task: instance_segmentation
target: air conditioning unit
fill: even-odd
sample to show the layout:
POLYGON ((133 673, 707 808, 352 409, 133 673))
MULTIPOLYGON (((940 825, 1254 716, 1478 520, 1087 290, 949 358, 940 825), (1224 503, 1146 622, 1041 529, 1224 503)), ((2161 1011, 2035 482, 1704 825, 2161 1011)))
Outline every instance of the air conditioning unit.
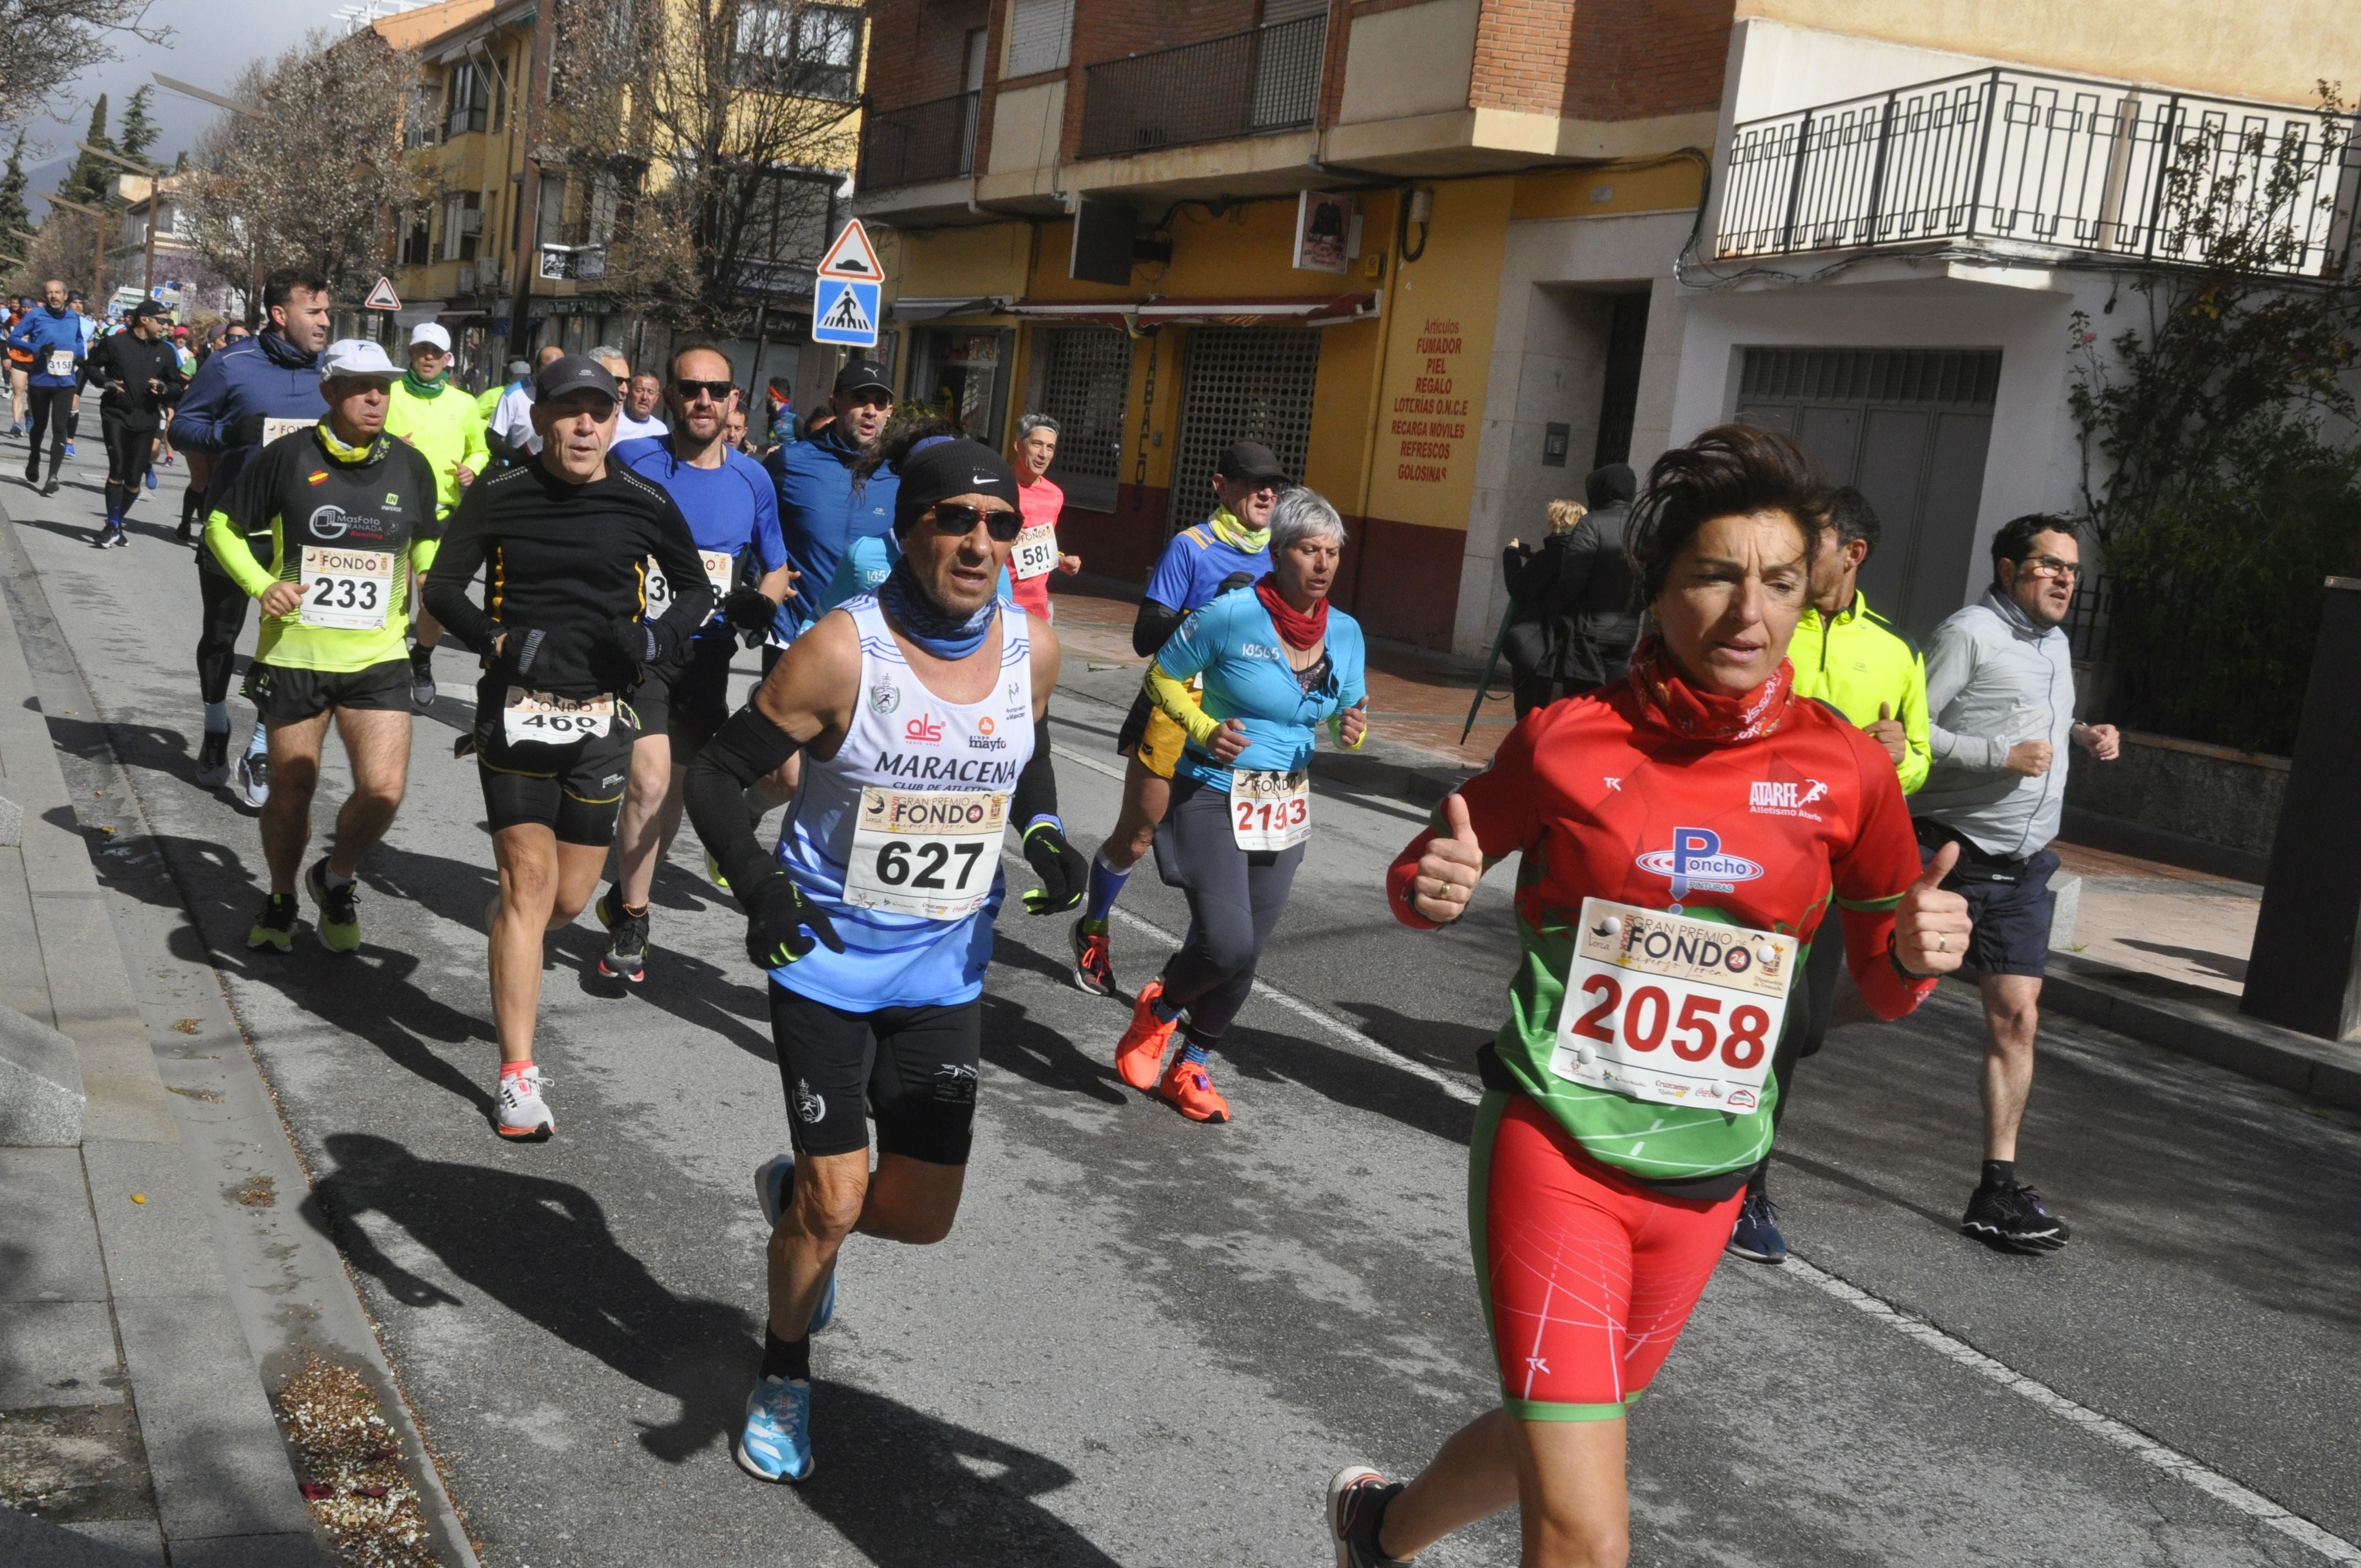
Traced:
POLYGON ((457 273, 456 292, 462 295, 473 294, 477 288, 477 270, 472 268, 461 268, 457 273))
POLYGON ((483 213, 480 209, 464 209, 459 214, 459 231, 462 235, 474 236, 482 232, 483 213))

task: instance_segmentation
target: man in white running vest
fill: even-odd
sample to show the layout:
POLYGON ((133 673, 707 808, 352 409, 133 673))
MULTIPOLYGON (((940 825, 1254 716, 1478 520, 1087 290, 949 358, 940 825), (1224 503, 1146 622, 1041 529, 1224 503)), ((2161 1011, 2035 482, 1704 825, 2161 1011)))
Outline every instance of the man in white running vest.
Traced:
POLYGON ((995 585, 1022 526, 1015 475, 990 448, 947 437, 916 449, 902 464, 893 526, 902 556, 875 594, 853 598, 807 630, 690 769, 685 795, 691 820, 749 914, 748 954, 770 973, 769 1000, 794 1147, 757 1171, 756 1186, 769 1221, 769 1315, 763 1362, 734 1454, 742 1470, 765 1482, 802 1481, 811 1474, 809 1333, 833 1317, 837 1250, 852 1231, 920 1245, 942 1240, 956 1217, 971 1142, 981 1040, 981 989, 1003 891, 1003 833, 1060 665, 1049 624, 995 598, 995 585), (801 750, 803 779, 774 859, 756 839, 743 791, 801 750), (870 1171, 869 1114, 876 1121, 877 1166, 870 1171))

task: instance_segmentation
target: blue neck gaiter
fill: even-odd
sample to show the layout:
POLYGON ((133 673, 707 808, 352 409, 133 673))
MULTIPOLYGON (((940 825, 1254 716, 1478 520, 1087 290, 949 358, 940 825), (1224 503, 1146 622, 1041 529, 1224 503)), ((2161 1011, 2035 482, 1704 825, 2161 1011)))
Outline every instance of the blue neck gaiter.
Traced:
POLYGON ((898 630, 931 655, 947 660, 963 659, 978 652, 993 627, 998 607, 996 596, 968 617, 955 617, 937 609, 926 595, 906 555, 897 561, 889 576, 877 590, 877 598, 898 630))

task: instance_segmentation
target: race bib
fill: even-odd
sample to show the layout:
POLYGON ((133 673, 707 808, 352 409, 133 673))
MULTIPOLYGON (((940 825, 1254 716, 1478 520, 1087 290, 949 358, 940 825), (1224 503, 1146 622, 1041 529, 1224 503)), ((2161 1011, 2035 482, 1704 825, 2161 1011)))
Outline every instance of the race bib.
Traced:
POLYGON ((1233 770, 1229 808, 1234 839, 1238 847, 1250 852, 1273 852, 1293 848, 1310 838, 1311 819, 1308 772, 1233 770))
POLYGON ((1694 1105, 1741 1114, 1760 1107, 1797 963, 1797 938, 1591 897, 1584 902, 1550 1069, 1560 1079, 1657 1103, 1694 1105))
POLYGON ((388 624, 395 565, 395 555, 383 552, 305 545, 301 557, 304 594, 298 619, 303 626, 352 630, 379 630, 388 624))
POLYGON ((46 374, 52 377, 71 377, 74 372, 75 356, 71 349, 53 349, 49 352, 46 362, 46 374))
POLYGON ((508 745, 529 743, 558 745, 609 734, 615 714, 615 699, 610 696, 577 699, 511 687, 503 715, 503 733, 508 745))
POLYGON ((1020 580, 1027 580, 1046 575, 1056 567, 1059 558, 1054 524, 1044 523, 1025 528, 1020 533, 1009 562, 1009 567, 1013 576, 1020 580))
POLYGON ((863 788, 845 881, 847 904, 948 922, 982 909, 994 885, 1010 796, 1005 793, 902 790, 872 785, 863 788))
POLYGON ((670 606, 673 595, 670 583, 653 556, 645 557, 644 598, 645 601, 645 617, 650 620, 658 619, 670 606))
POLYGON ((267 445, 289 434, 308 430, 318 422, 316 419, 296 418, 266 418, 263 422, 262 444, 267 445))

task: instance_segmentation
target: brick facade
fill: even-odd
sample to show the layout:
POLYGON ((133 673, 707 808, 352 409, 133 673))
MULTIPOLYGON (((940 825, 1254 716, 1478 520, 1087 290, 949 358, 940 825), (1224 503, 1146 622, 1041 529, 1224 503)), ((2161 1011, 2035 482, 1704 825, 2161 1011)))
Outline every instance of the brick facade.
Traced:
POLYGON ((1471 97, 1476 106, 1609 121, 1714 110, 1719 104, 1734 6, 1731 0, 1485 0, 1479 18, 1471 97))

